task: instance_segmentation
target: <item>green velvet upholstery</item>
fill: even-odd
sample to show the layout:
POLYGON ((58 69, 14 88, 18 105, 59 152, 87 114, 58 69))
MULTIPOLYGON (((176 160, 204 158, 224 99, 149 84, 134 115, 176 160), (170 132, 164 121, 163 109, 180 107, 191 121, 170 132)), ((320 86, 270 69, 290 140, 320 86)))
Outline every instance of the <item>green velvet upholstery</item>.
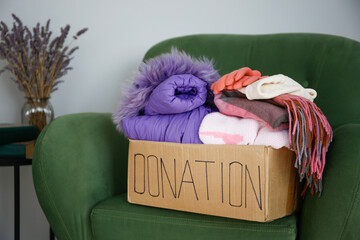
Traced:
POLYGON ((43 130, 36 144, 33 162, 33 174, 35 187, 39 201, 55 233, 59 240, 108 239, 297 239, 303 240, 344 239, 357 239, 360 234, 360 195, 359 191, 360 177, 360 109, 358 105, 360 101, 360 56, 360 43, 343 37, 315 34, 276 34, 272 35, 198 35, 175 38, 157 44, 146 53, 145 60, 176 47, 197 57, 204 56, 214 59, 215 66, 222 75, 245 65, 260 70, 263 74, 270 75, 280 73, 290 76, 304 86, 316 89, 318 93, 315 103, 323 110, 334 130, 334 139, 327 155, 327 163, 324 174, 324 188, 321 198, 307 194, 299 213, 270 223, 257 223, 154 208, 129 204, 126 200, 127 142, 126 138, 115 130, 110 114, 89 113, 75 114, 59 117, 43 130))
POLYGON ((205 240, 228 239, 259 239, 278 240, 295 239, 297 231, 296 226, 296 217, 293 215, 268 223, 262 223, 236 220, 232 219, 184 212, 137 205, 133 205, 127 202, 126 194, 122 194, 106 200, 102 202, 93 209, 91 216, 91 220, 93 232, 95 239, 108 240, 122 239, 143 240, 141 239, 173 240, 190 239, 205 240))
POLYGON ((214 60, 215 68, 223 75, 244 66, 259 70, 264 75, 272 75, 281 73, 292 78, 305 87, 313 88, 319 93, 315 101, 327 117, 333 128, 349 122, 360 121, 360 108, 353 105, 360 102, 360 81, 356 80, 360 74, 360 43, 343 37, 318 34, 274 34, 272 35, 201 35, 181 37, 164 41, 151 48, 145 55, 145 59, 150 58, 169 51, 172 47, 176 47, 197 57, 205 56, 214 60))
POLYGON ((128 143, 127 139, 117 132, 111 120, 110 114, 88 113, 90 114, 75 114, 57 118, 43 130, 39 137, 34 151, 33 164, 34 183, 39 201, 55 233, 59 240, 66 239, 78 240, 85 239, 91 239, 90 214, 93 207, 101 201, 115 195, 126 192, 127 176, 127 155, 128 143))
POLYGON ((301 218, 300 233, 301 239, 320 239, 324 236, 328 236, 332 239, 359 239, 360 237, 360 138, 360 123, 346 124, 335 129, 333 143, 328 153, 326 169, 324 173, 324 192, 321 198, 308 194, 305 199, 301 218))

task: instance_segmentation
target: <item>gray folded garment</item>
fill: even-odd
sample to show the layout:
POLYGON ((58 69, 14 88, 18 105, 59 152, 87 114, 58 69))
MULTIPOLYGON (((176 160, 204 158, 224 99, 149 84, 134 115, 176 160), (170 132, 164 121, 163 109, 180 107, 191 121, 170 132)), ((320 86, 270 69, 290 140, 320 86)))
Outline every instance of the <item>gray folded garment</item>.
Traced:
POLYGON ((263 122, 269 129, 279 130, 288 128, 288 123, 289 121, 287 109, 274 101, 270 99, 264 100, 250 100, 246 98, 246 96, 238 91, 232 90, 227 91, 223 91, 215 95, 215 99, 214 101, 220 112, 226 115, 239 117, 246 118, 251 118, 263 122))

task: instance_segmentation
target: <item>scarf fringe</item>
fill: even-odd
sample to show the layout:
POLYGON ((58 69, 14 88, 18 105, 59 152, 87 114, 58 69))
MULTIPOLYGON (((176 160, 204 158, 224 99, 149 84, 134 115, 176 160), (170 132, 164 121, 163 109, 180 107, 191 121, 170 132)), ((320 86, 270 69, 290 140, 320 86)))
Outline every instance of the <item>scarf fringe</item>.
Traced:
POLYGON ((295 166, 298 170, 301 182, 306 178, 306 183, 303 191, 300 195, 304 196, 307 188, 310 187, 312 195, 315 192, 321 195, 322 189, 322 176, 325 164, 325 156, 333 136, 332 128, 322 112, 314 103, 307 99, 302 97, 287 94, 276 97, 274 100, 283 105, 287 108, 289 116, 289 136, 290 148, 295 152, 296 158, 295 166))

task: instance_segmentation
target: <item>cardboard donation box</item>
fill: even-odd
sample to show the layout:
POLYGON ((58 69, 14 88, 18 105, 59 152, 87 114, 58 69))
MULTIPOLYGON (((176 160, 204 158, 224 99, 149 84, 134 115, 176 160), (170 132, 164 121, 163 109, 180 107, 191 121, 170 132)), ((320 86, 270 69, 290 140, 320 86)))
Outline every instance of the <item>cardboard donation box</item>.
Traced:
POLYGON ((287 148, 277 149, 261 146, 221 145, 189 144, 130 140, 128 166, 128 201, 132 203, 170 209, 262 222, 270 221, 293 213, 297 206, 298 194, 298 180, 296 170, 294 166, 295 154, 287 148))

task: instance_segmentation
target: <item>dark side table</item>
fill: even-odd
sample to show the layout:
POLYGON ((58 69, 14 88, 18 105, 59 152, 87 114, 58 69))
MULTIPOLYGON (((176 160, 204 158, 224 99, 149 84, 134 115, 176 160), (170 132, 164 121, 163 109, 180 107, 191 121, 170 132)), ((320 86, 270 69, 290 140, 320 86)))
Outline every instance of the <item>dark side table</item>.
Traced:
MULTIPOLYGON (((6 145, 0 145, 0 166, 14 166, 14 240, 20 240, 20 166, 28 165, 32 165, 32 157, 27 157, 27 151, 28 144, 10 144, 6 145)), ((54 240, 54 234, 50 228, 50 240, 54 240)), ((29 146, 32 147, 34 146, 29 146)))

